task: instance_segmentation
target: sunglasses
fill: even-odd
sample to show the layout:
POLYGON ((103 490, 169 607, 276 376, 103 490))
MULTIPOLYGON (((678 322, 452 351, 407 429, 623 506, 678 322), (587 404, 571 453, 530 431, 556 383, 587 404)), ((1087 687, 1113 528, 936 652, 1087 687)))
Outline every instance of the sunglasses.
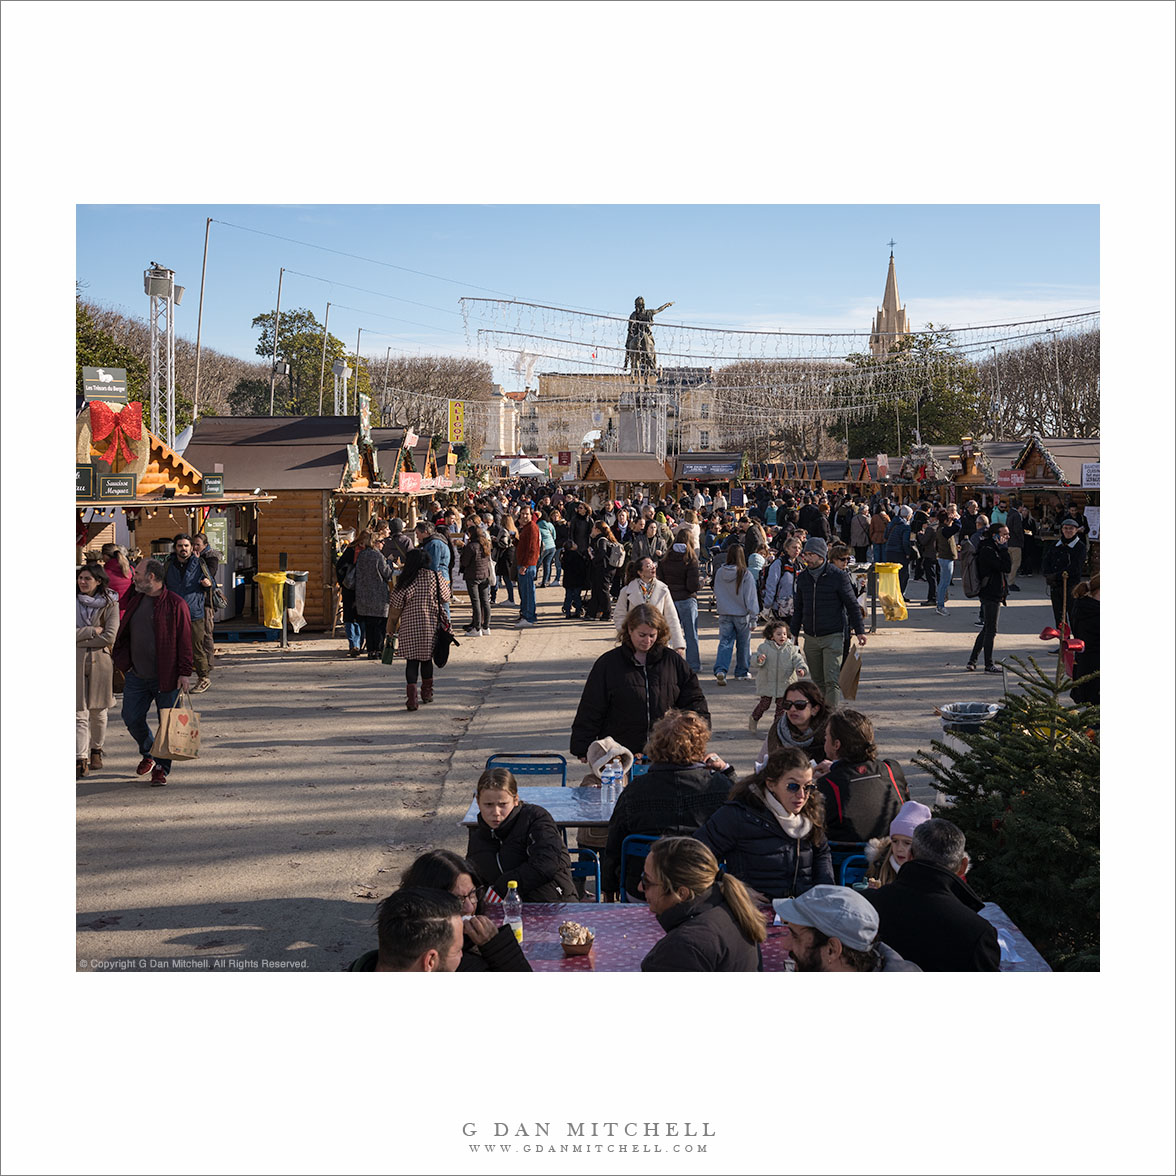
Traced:
POLYGON ((816 784, 803 784, 796 782, 790 782, 785 785, 786 792, 794 793, 800 791, 807 793, 815 792, 817 788, 816 784))
POLYGON ((808 699, 797 701, 786 701, 784 704, 784 710, 802 710, 812 706, 808 699))

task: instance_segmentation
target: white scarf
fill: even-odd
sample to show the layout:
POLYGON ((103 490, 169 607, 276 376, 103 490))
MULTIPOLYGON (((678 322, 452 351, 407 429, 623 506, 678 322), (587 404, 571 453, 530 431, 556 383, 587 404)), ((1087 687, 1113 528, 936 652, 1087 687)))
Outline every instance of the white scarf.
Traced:
POLYGON ((112 598, 107 592, 100 590, 98 594, 91 596, 85 596, 78 592, 77 597, 76 623, 78 628, 93 626, 99 614, 112 598))
POLYGON ((811 821, 800 814, 791 814, 772 793, 758 784, 752 784, 751 789, 752 793, 763 802, 766 808, 771 812, 787 835, 796 840, 802 840, 812 829, 811 821))

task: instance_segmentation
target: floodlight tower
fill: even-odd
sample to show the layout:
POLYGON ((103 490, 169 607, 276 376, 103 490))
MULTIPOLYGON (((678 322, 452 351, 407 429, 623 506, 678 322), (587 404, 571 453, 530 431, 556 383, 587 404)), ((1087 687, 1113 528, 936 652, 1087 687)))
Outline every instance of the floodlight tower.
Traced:
POLYGON ((345 415, 347 400, 347 382, 353 371, 343 359, 335 360, 332 368, 334 379, 334 394, 333 415, 345 415))
POLYGON ((175 353, 174 308, 182 303, 184 287, 175 285, 175 272, 154 262, 149 270, 144 271, 144 290, 150 300, 149 319, 149 382, 150 396, 149 427, 152 433, 160 437, 170 446, 175 445, 175 353))

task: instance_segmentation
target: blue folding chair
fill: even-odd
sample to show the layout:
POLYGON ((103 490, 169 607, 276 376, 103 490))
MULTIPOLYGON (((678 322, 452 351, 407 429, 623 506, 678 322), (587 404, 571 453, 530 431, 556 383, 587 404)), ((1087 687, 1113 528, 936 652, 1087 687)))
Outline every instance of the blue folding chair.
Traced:
POLYGON ((572 858, 572 879, 595 879, 594 902, 602 903, 602 879, 599 858, 593 849, 576 847, 568 850, 569 854, 572 858))
POLYGON ((623 903, 629 902, 626 885, 628 858, 644 860, 647 855, 650 847, 659 839, 659 835, 646 835, 634 834, 626 837, 622 842, 620 857, 620 872, 619 901, 623 903))
POLYGON ((845 842, 829 841, 834 878, 840 878, 842 873, 842 865, 849 858, 856 856, 862 856, 866 847, 866 842, 845 842))
MULTIPOLYGON (((560 786, 567 787, 567 759, 560 753, 495 753, 488 758, 485 765, 487 769, 501 767, 509 770, 517 777, 559 777, 560 786)), ((549 782, 530 779, 526 783, 545 783, 549 782)))
POLYGON ((640 762, 635 759, 631 767, 629 775, 630 782, 643 775, 649 771, 651 764, 647 762, 640 762))
POLYGON ((861 854, 854 854, 846 857, 841 863, 839 881, 842 886, 852 886, 866 879, 868 870, 868 862, 865 856, 861 854))

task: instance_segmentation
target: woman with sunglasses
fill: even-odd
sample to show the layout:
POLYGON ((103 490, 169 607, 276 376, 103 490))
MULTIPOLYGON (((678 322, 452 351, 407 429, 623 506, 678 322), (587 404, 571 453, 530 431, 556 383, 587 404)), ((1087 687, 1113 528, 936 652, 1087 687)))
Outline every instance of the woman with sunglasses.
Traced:
POLYGON ((761 747, 755 766, 757 772, 763 769, 771 753, 784 748, 793 747, 803 751, 815 762, 824 757, 825 725, 828 715, 823 693, 813 680, 805 678, 797 681, 788 686, 784 693, 783 710, 778 720, 773 723, 761 747))
MULTIPOLYGON (((402 875, 400 888, 421 887, 445 891, 461 901, 464 937, 462 959, 456 971, 532 971, 512 928, 504 925, 500 928, 485 914, 483 892, 476 884, 473 866, 458 854, 445 850, 433 850, 417 858, 402 875)), ((361 966, 368 957, 362 957, 348 970, 374 970, 374 958, 378 953, 372 952, 372 969, 361 966)))
POLYGON ((767 937, 765 919, 755 907, 743 883, 729 873, 721 873, 712 851, 693 837, 665 837, 654 843, 645 859, 640 880, 641 893, 666 934, 658 941, 641 962, 642 972, 752 972, 763 970, 759 946, 767 937))
POLYGON ((824 832, 824 803, 813 782, 813 769, 807 753, 793 747, 771 753, 762 772, 736 782, 726 803, 693 834, 712 850, 718 860, 725 860, 727 871, 742 881, 756 901, 798 896, 817 884, 834 884, 831 851, 824 832))

